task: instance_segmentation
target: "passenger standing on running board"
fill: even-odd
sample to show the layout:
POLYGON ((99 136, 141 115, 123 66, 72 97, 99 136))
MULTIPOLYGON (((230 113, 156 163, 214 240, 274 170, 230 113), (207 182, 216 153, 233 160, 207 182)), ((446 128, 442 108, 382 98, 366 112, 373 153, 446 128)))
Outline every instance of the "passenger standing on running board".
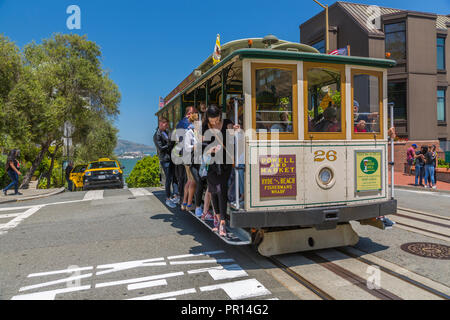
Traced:
POLYGON ((204 153, 209 153, 213 158, 212 162, 209 166, 208 170, 207 179, 208 189, 211 194, 214 212, 214 227, 213 231, 219 231, 219 236, 226 236, 226 223, 225 219, 227 210, 228 181, 232 170, 232 164, 230 160, 230 152, 227 148, 226 142, 230 139, 226 139, 227 129, 231 129, 240 130, 240 125, 234 125, 232 121, 227 119, 222 120, 222 112, 217 106, 210 106, 206 112, 206 120, 203 126, 203 146, 206 148, 204 153))

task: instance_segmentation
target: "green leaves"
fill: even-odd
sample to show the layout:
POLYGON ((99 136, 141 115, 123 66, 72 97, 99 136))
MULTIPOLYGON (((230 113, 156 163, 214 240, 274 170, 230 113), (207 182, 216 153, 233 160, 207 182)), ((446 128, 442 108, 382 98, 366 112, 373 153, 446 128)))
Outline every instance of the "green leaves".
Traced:
MULTIPOLYGON (((22 52, 4 36, 0 35, 0 148, 5 136, 11 137, 15 144, 27 144, 31 147, 37 145, 47 149, 51 144, 62 141, 64 122, 70 122, 75 129, 74 140, 82 160, 87 162, 105 156, 111 156, 117 140, 117 129, 113 126, 112 119, 119 114, 119 107, 121 96, 117 86, 102 68, 101 61, 101 52, 99 46, 85 37, 74 34, 56 34, 40 43, 33 42, 25 46, 22 52)), ((41 160, 37 152, 30 172, 33 174, 41 160)))
POLYGON ((127 185, 131 188, 142 187, 156 187, 160 186, 160 176, 159 159, 157 155, 153 156, 146 157, 141 160, 137 162, 130 175, 126 180, 127 185))

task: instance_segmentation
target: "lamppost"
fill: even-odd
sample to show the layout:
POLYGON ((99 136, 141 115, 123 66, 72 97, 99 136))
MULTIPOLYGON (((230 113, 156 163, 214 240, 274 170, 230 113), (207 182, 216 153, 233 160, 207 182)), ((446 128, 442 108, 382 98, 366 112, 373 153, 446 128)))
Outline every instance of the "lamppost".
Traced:
POLYGON ((325 53, 328 54, 329 52, 329 20, 328 9, 328 5, 323 5, 319 2, 316 0, 312 0, 315 2, 323 8, 325 9, 325 17, 326 21, 325 34, 325 38, 326 44, 325 53))

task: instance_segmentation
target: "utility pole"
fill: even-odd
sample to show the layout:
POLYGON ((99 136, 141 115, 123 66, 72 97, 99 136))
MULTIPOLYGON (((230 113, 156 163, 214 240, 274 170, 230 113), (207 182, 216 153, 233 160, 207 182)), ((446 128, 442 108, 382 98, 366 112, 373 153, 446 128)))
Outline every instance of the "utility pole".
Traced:
POLYGON ((312 0, 315 2, 319 5, 324 9, 325 9, 325 38, 326 44, 325 53, 328 54, 329 52, 329 18, 328 9, 328 5, 323 5, 319 2, 316 0, 312 0))

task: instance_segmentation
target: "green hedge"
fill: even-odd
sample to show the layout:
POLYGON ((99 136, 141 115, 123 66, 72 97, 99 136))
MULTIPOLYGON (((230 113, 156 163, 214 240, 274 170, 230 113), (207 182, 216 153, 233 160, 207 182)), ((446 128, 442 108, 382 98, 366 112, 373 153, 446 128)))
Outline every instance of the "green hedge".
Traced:
POLYGON ((142 187, 156 187, 160 186, 160 173, 159 160, 157 155, 146 157, 138 161, 129 176, 126 180, 127 185, 131 188, 142 187))

